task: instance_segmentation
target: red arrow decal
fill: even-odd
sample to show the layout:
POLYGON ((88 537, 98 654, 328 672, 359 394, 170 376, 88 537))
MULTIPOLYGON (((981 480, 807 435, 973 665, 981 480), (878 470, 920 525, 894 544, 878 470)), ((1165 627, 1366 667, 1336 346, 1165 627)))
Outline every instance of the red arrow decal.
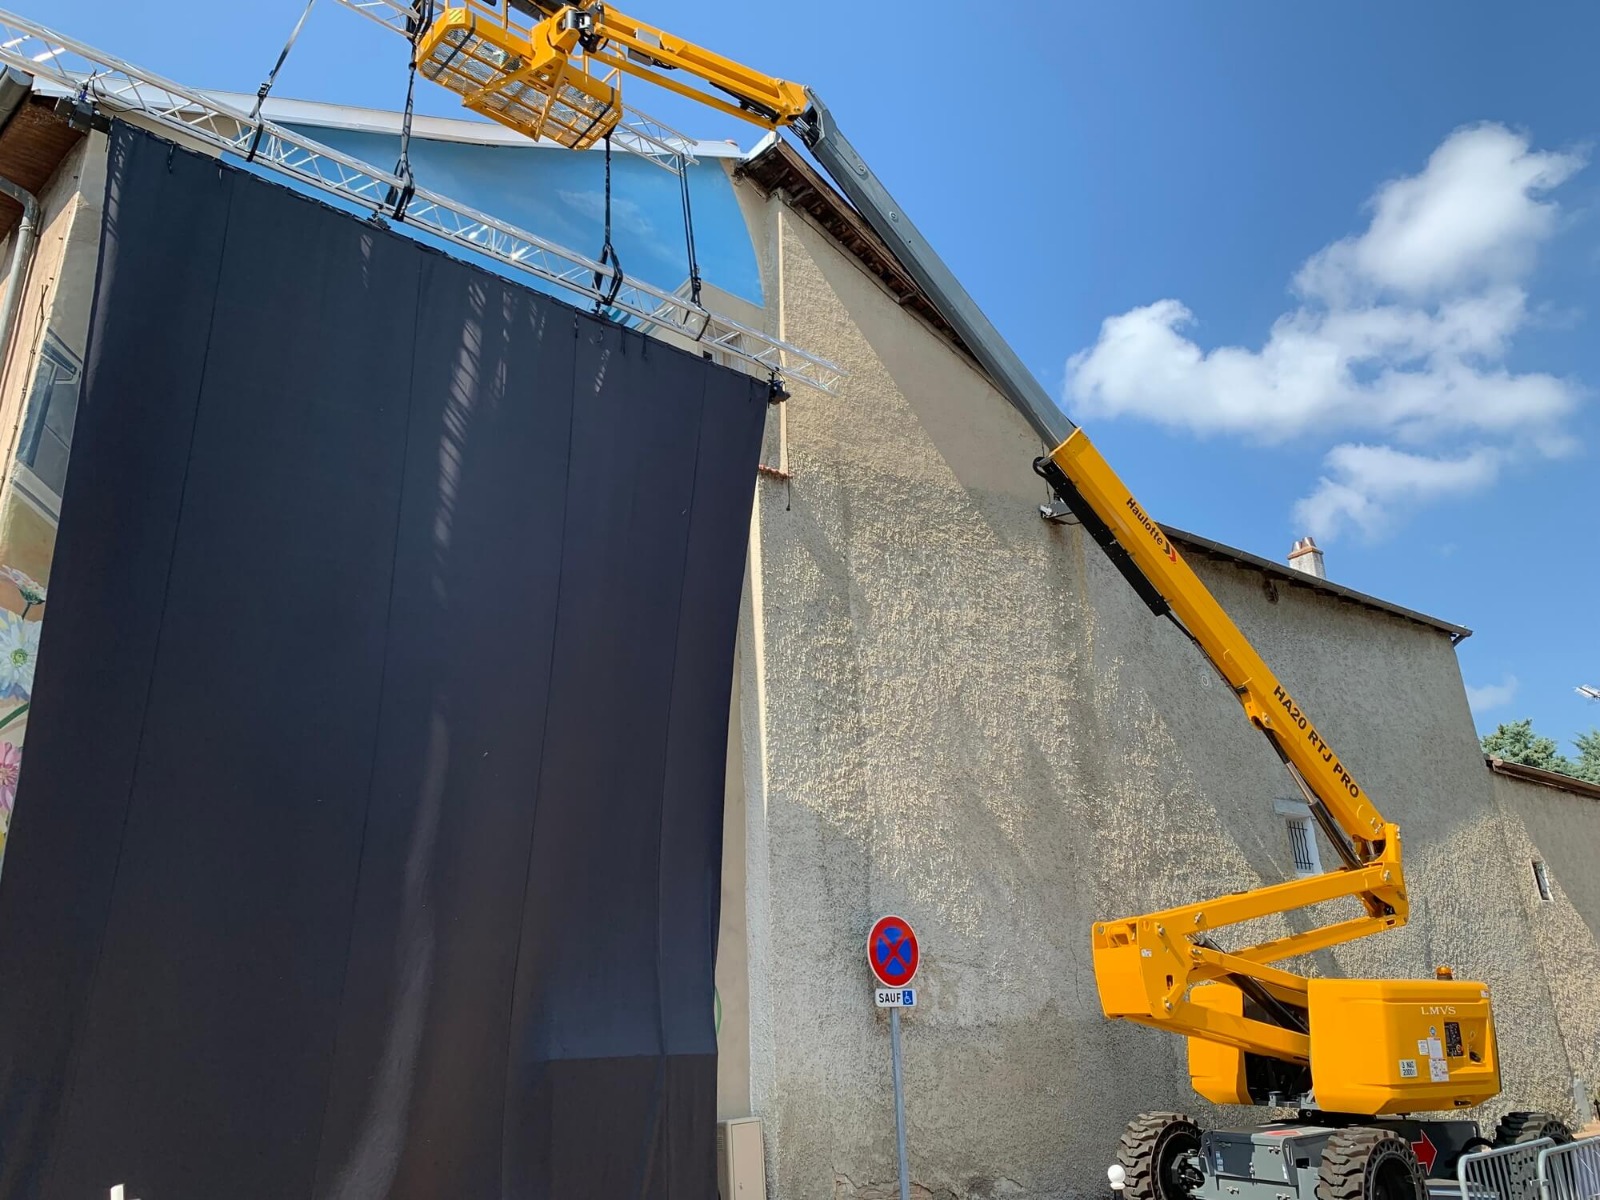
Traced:
POLYGON ((1425 1131, 1420 1131, 1419 1140, 1410 1143, 1417 1158, 1426 1173, 1431 1174, 1438 1152, 1436 1147, 1425 1131))

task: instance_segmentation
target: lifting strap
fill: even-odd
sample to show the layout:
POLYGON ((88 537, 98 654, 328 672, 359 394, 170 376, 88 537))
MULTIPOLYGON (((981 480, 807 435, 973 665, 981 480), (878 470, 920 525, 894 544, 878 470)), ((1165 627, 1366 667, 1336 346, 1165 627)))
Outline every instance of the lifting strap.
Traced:
POLYGON ((679 173, 681 193, 691 300, 698 307, 702 307, 701 296, 702 281, 698 265, 691 203, 689 169, 687 155, 679 155, 679 173))
POLYGON ((394 172, 402 184, 398 190, 391 188, 386 199, 390 205, 393 219, 404 222, 406 210, 415 193, 415 179, 409 156, 414 110, 414 93, 417 74, 417 52, 422 35, 432 25, 434 0, 427 0, 416 19, 409 21, 411 38, 406 98, 403 111, 399 154, 394 172))
POLYGON ((597 315, 612 305, 624 281, 624 274, 612 242, 612 157, 611 138, 608 132, 604 140, 605 175, 604 180, 604 231, 603 244, 599 259, 600 264, 610 268, 610 279, 607 285, 605 272, 598 270, 594 273, 594 286, 596 291, 606 288, 604 297, 596 299, 594 311, 597 315))
POLYGON ((257 97, 249 118, 256 126, 246 157, 246 163, 254 162, 264 131, 264 124, 260 119, 261 110, 275 82, 277 75, 285 63, 316 1, 308 0, 306 5, 273 66, 258 90, 257 97))
POLYGON ((699 332, 694 339, 698 342, 703 337, 709 326, 711 315, 704 305, 701 297, 702 281, 698 264, 690 193, 689 164, 687 154, 680 154, 678 160, 683 216, 686 241, 686 251, 691 302, 695 308, 701 311, 703 318, 699 332))

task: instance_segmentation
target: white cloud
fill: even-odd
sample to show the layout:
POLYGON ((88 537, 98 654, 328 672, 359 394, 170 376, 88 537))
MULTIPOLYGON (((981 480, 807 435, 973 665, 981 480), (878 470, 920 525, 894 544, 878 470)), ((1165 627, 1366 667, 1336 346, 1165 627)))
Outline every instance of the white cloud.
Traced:
POLYGON ((1491 484, 1498 477, 1502 456, 1491 449, 1477 449, 1457 458, 1439 458, 1409 453, 1381 445, 1340 444, 1329 451, 1324 461, 1327 471, 1313 492, 1296 503, 1294 511, 1298 523, 1317 539, 1328 542, 1349 525, 1372 537, 1383 533, 1396 506, 1408 507, 1451 496, 1468 494, 1491 484))
MULTIPOLYGON (((612 222, 615 229, 643 238, 653 238, 656 232, 652 222, 642 207, 635 201, 622 197, 612 197, 612 222)), ((603 221, 605 209, 605 197, 603 192, 595 190, 559 190, 557 194, 560 200, 571 209, 588 218, 603 221)))
POLYGON ((1069 389, 1079 412, 1088 416, 1134 416, 1197 433, 1233 433, 1275 442, 1314 430, 1333 432, 1379 431, 1410 441, 1424 441, 1441 430, 1465 427, 1495 433, 1552 423, 1570 412, 1578 397, 1570 384, 1545 374, 1513 374, 1484 360, 1499 357, 1511 333, 1526 320, 1525 295, 1509 289, 1440 306, 1434 311, 1394 305, 1328 310, 1299 309, 1279 319, 1261 351, 1226 346, 1206 353, 1182 332, 1194 319, 1182 303, 1169 299, 1105 320, 1098 343, 1069 362, 1069 389))
POLYGON ((1466 692, 1470 707, 1474 714, 1480 714, 1509 704, 1517 695, 1519 683, 1515 676, 1506 675, 1500 684, 1489 684, 1480 686, 1466 685, 1466 692))
POLYGON ((1558 229, 1560 212, 1550 193, 1584 165, 1579 155, 1533 151, 1526 139, 1497 124, 1459 129, 1434 151, 1422 173, 1383 184, 1370 200, 1371 220, 1365 232, 1332 243, 1306 261, 1293 281, 1300 302, 1276 321, 1260 349, 1226 345, 1206 351, 1190 336, 1196 320, 1185 304, 1170 298, 1106 319, 1096 344, 1069 359, 1067 393, 1080 416, 1140 418, 1196 434, 1233 434, 1271 443, 1304 436, 1379 436, 1420 452, 1377 446, 1338 446, 1329 454, 1328 473, 1299 509, 1324 523, 1319 537, 1350 523, 1373 535, 1381 533, 1395 505, 1466 493, 1492 483, 1509 456, 1557 455, 1573 448, 1564 424, 1583 396, 1577 384, 1543 373, 1510 371, 1504 360, 1513 338, 1531 319, 1525 286, 1539 246, 1558 229), (1474 438, 1501 448, 1484 451, 1474 438))
POLYGON ((1337 242, 1310 258, 1295 281, 1301 293, 1337 301, 1360 287, 1382 287, 1418 299, 1458 289, 1519 279, 1530 271, 1538 244, 1555 230, 1559 209, 1545 197, 1584 165, 1579 155, 1532 152, 1526 139, 1499 125, 1487 124, 1458 130, 1435 150, 1421 174, 1383 184, 1370 203, 1374 218, 1365 234, 1337 242))

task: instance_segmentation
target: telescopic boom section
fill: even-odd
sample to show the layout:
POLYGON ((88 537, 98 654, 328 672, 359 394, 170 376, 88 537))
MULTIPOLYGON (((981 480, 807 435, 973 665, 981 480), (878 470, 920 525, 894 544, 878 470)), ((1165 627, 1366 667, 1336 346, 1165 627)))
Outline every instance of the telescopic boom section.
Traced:
POLYGON ((1149 517, 1086 437, 1061 411, 836 127, 826 107, 803 86, 762 74, 601 4, 560 5, 538 0, 510 0, 533 24, 520 27, 507 10, 476 0, 445 0, 442 14, 419 39, 418 61, 423 73, 461 92, 468 106, 523 132, 582 148, 606 135, 621 112, 617 76, 626 72, 767 128, 791 126, 862 215, 890 248, 1050 451, 1035 466, 1156 614, 1170 616, 1202 652, 1282 759, 1344 864, 1330 873, 1096 926, 1093 937, 1097 978, 1106 1015, 1139 1021, 1239 1050, 1300 1063, 1309 1059, 1307 980, 1270 964, 1404 923, 1407 913, 1398 830, 1384 818, 1295 697, 1280 683, 1155 521, 1149 517), (1344 898, 1360 901, 1360 915, 1258 945, 1224 950, 1211 941, 1211 931, 1344 898), (1229 982, 1231 989, 1189 989, 1207 982, 1229 982), (1245 995, 1248 1006, 1221 997, 1245 995))

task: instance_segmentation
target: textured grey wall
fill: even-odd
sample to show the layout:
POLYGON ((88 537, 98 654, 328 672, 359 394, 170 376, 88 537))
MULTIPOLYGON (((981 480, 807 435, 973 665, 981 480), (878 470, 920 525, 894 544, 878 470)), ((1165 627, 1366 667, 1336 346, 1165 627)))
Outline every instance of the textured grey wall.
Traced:
POLYGON ((1583 1079, 1590 1096, 1600 1095, 1600 800, 1496 774, 1490 777, 1502 812, 1506 853, 1518 897, 1526 911, 1549 1000, 1560 1025, 1563 1047, 1572 1072, 1583 1079), (1532 868, 1534 859, 1545 863, 1553 897, 1549 902, 1540 900, 1532 868))
MULTIPOLYGON (((801 216, 742 187, 780 334, 839 360, 851 374, 839 397, 799 394, 787 407, 785 441, 793 482, 760 484, 741 656, 742 789, 746 878, 742 975, 748 1003, 749 1105, 765 1122, 774 1200, 893 1195, 894 1164, 886 1021, 870 1004, 863 937, 874 916, 895 910, 915 922, 924 942, 923 1007, 906 1020, 909 1140, 916 1194, 948 1197, 1098 1195, 1122 1125, 1140 1109, 1182 1107, 1217 1120, 1189 1091, 1179 1039, 1101 1018, 1087 950, 1090 922, 1280 880, 1292 874, 1287 836, 1272 801, 1294 795, 1289 779, 1204 662, 1169 624, 1152 618, 1081 531, 1043 525, 1030 432, 970 365, 917 322, 801 216)), ((1566 1095, 1566 1061, 1524 903, 1522 873, 1504 852, 1504 824, 1478 750, 1453 648, 1441 633, 1299 588, 1268 598, 1258 571, 1198 560, 1195 566, 1405 833, 1415 910, 1412 926, 1311 962, 1312 972, 1422 977, 1441 961, 1496 988, 1508 1094, 1521 1106, 1556 1106, 1566 1095)), ((767 462, 778 461, 777 421, 769 421, 767 462)))

